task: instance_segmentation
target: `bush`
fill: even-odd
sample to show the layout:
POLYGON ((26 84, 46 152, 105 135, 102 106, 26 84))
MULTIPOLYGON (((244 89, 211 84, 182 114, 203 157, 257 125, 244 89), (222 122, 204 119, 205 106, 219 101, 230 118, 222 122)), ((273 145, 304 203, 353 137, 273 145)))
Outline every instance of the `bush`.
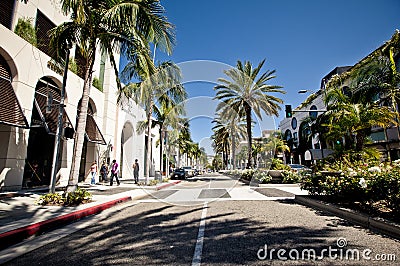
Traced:
POLYGON ((253 175, 252 178, 253 178, 257 181, 263 183, 267 183, 271 181, 272 179, 272 177, 268 174, 269 173, 261 170, 256 170, 253 175))
POLYGON ((98 79, 95 75, 93 78, 92 85, 100 91, 103 92, 103 86, 100 81, 99 78, 98 79))
POLYGON ((158 180, 154 179, 152 180, 150 180, 149 184, 150 186, 154 186, 158 184, 160 182, 158 180))
POLYGON ((290 170, 290 167, 288 165, 284 164, 282 160, 276 158, 272 158, 269 167, 270 165, 270 170, 290 170))
POLYGON ((90 202, 92 197, 91 193, 84 189, 78 188, 73 192, 64 194, 65 199, 65 203, 64 205, 68 206, 72 206, 81 205, 79 204, 90 202))
POLYGON ((34 46, 37 47, 37 35, 35 30, 32 24, 33 22, 33 18, 19 18, 16 26, 14 32, 16 34, 34 46))
POLYGON ((338 165, 341 163, 341 171, 336 172, 328 171, 319 171, 304 177, 301 186, 302 189, 308 190, 310 194, 319 195, 330 195, 346 199, 349 201, 358 201, 365 205, 372 206, 377 203, 384 208, 388 208, 394 213, 400 213, 400 161, 396 161, 392 163, 387 163, 373 164, 360 161, 343 161, 335 163, 338 165))
POLYGON ((255 173, 255 170, 251 169, 246 169, 242 171, 240 178, 248 181, 251 181, 254 173, 255 173))
POLYGON ((284 170, 283 172, 282 170, 283 182, 284 183, 288 183, 292 184, 293 183, 297 183, 301 182, 302 178, 302 173, 294 171, 292 171, 284 170))
POLYGON ((41 195, 39 198, 36 202, 36 204, 44 206, 47 205, 64 205, 65 199, 61 194, 57 193, 47 193, 49 194, 41 195))
POLYGON ((92 194, 84 189, 78 188, 74 192, 61 194, 57 193, 50 193, 40 196, 38 200, 35 202, 39 205, 43 205, 43 206, 47 205, 68 206, 76 206, 81 204, 90 202, 92 198, 92 194))

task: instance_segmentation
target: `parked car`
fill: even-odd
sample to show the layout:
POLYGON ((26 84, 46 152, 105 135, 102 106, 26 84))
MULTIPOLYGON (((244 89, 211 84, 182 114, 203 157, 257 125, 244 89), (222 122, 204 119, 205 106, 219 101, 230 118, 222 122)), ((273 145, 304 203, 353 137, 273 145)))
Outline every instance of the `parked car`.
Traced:
POLYGON ((195 170, 190 166, 185 166, 183 167, 182 167, 185 171, 187 173, 187 177, 191 177, 195 176, 195 170))
POLYGON ((288 164, 292 171, 298 172, 307 171, 311 171, 311 169, 306 166, 299 164, 288 164))
POLYGON ((187 174, 185 170, 182 168, 178 168, 174 170, 171 175, 171 179, 176 179, 183 180, 187 178, 187 174))

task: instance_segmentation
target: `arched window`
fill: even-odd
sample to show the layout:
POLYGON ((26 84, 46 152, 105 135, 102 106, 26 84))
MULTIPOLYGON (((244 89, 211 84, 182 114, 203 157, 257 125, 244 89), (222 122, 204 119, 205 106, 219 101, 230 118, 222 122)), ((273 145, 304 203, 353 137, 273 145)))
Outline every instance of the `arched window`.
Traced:
POLYGON ((12 86, 12 77, 10 68, 5 58, 0 55, 0 123, 13 126, 27 128, 29 127, 29 125, 19 102, 12 86))
MULTIPOLYGON (((318 112, 314 111, 310 111, 309 114, 309 116, 315 119, 317 118, 318 114, 318 112)), ((314 105, 310 107, 310 110, 317 110, 318 108, 314 105)))

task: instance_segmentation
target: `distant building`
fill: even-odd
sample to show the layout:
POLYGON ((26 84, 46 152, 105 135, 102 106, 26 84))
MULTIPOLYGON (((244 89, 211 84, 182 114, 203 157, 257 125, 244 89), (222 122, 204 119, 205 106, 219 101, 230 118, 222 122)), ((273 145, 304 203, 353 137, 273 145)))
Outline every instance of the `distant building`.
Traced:
MULTIPOLYGON (((325 90, 325 84, 335 75, 339 75, 350 70, 354 67, 364 64, 366 60, 370 55, 368 55, 355 65, 351 66, 338 67, 334 69, 324 77, 322 78, 320 88, 308 97, 303 103, 296 107, 293 107, 293 116, 290 118, 285 118, 280 122, 279 127, 285 140, 290 148, 291 152, 286 154, 284 159, 286 163, 299 163, 309 165, 314 161, 325 157, 332 153, 332 144, 320 142, 317 136, 312 137, 309 122, 306 118, 311 117, 318 117, 326 107, 323 101, 325 90)), ((388 129, 384 129, 379 127, 371 128, 370 138, 373 142, 372 146, 378 148, 381 152, 384 159, 389 153, 392 160, 400 158, 400 152, 399 131, 398 127, 392 127, 388 129)), ((350 80, 344 80, 342 88, 345 94, 350 80)), ((396 65, 399 66, 400 57, 398 50, 395 56, 396 65)), ((372 54, 386 45, 386 43, 371 53, 372 54)), ((385 97, 381 93, 377 92, 378 97, 385 97)), ((394 35, 399 35, 398 30, 394 35)))

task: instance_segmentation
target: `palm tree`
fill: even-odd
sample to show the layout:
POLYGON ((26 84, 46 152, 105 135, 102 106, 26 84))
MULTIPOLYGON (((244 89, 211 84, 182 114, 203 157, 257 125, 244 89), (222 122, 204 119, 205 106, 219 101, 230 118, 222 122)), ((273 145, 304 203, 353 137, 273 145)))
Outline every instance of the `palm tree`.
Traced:
MULTIPOLYGON (((172 100, 164 102, 166 101, 160 103, 160 106, 154 105, 154 113, 155 123, 159 126, 160 144, 160 163, 161 173, 163 170, 163 161, 164 155, 163 144, 166 140, 166 134, 168 129, 174 129, 179 128, 180 116, 185 114, 184 105, 181 103, 176 103, 172 100)), ((187 98, 186 91, 182 90, 185 95, 183 95, 183 98, 187 98)))
POLYGON ((78 182, 79 169, 83 146, 90 90, 92 82, 93 67, 96 57, 96 51, 100 50, 108 56, 116 74, 118 89, 122 89, 118 77, 118 67, 115 61, 114 52, 127 52, 128 57, 137 62, 137 66, 141 66, 141 72, 150 72, 152 63, 149 53, 148 43, 153 42, 170 54, 174 41, 173 25, 169 23, 163 15, 164 9, 157 0, 142 1, 136 0, 117 1, 85 0, 80 1, 68 0, 61 0, 62 10, 66 15, 70 15, 71 20, 63 23, 51 31, 52 38, 50 44, 57 53, 58 57, 64 58, 64 47, 68 44, 75 44, 85 59, 86 64, 82 66, 84 75, 81 106, 77 123, 71 169, 67 188, 68 192, 75 190, 78 182))
POLYGON ((227 169, 228 161, 228 156, 230 148, 231 142, 230 134, 229 129, 226 124, 222 124, 217 120, 212 121, 216 123, 218 123, 211 129, 215 132, 214 133, 210 138, 214 140, 212 145, 216 154, 222 153, 222 160, 223 164, 227 169))
POLYGON ((243 117, 238 116, 236 112, 231 112, 233 111, 228 109, 226 113, 217 114, 217 116, 212 122, 217 124, 212 128, 216 132, 223 128, 225 132, 226 131, 230 138, 231 153, 232 155, 231 160, 232 158, 232 165, 233 169, 236 169, 236 150, 240 140, 244 139, 246 134, 246 126, 245 121, 243 117))
POLYGON ((349 97, 345 95, 341 89, 337 88, 333 88, 328 91, 325 100, 327 104, 327 111, 321 116, 324 118, 319 121, 326 121, 321 126, 328 129, 323 132, 325 140, 334 142, 343 138, 345 149, 353 149, 356 151, 360 151, 364 148, 365 140, 372 127, 376 126, 384 128, 393 125, 391 124, 397 125, 395 112, 391 111, 387 106, 379 106, 375 103, 371 102, 359 103, 353 103, 349 97))
MULTIPOLYGON (((167 135, 166 137, 167 132, 178 128, 181 120, 180 116, 185 114, 184 106, 181 102, 180 104, 176 103, 170 99, 166 102, 164 101, 160 103, 160 106, 154 104, 154 111, 153 113, 154 119, 151 126, 153 128, 158 126, 160 139, 159 138, 160 152, 160 170, 162 173, 163 169, 164 147, 163 143, 166 143, 167 135)), ((139 121, 137 127, 137 131, 140 135, 146 130, 148 123, 147 121, 139 121)))
MULTIPOLYGON (((254 69, 249 61, 245 61, 244 64, 238 60, 236 68, 223 71, 231 80, 221 78, 217 81, 222 84, 213 87, 217 92, 215 98, 222 101, 217 107, 217 111, 222 110, 232 109, 237 112, 240 117, 245 115, 248 143, 248 150, 250 151, 252 146, 252 110, 260 120, 262 118, 261 111, 268 115, 273 115, 278 116, 279 104, 284 102, 281 99, 270 94, 273 93, 285 93, 285 91, 280 90, 281 86, 267 84, 271 79, 275 78, 275 70, 268 70, 257 77, 265 61, 264 60, 254 69)), ((249 151, 248 155, 247 168, 251 168, 252 155, 249 151)))
MULTIPOLYGON (((124 87, 120 93, 132 99, 143 107, 146 113, 147 129, 147 153, 145 175, 145 181, 146 185, 149 177, 151 157, 151 136, 152 116, 157 105, 170 104, 176 107, 178 103, 182 103, 186 98, 187 94, 184 88, 181 84, 181 73, 178 66, 171 62, 163 62, 156 67, 155 71, 150 71, 150 75, 145 75, 141 77, 141 81, 136 83, 130 83, 124 87)), ((124 76, 131 76, 132 71, 136 71, 130 67, 132 66, 127 66, 123 71, 124 76)))

